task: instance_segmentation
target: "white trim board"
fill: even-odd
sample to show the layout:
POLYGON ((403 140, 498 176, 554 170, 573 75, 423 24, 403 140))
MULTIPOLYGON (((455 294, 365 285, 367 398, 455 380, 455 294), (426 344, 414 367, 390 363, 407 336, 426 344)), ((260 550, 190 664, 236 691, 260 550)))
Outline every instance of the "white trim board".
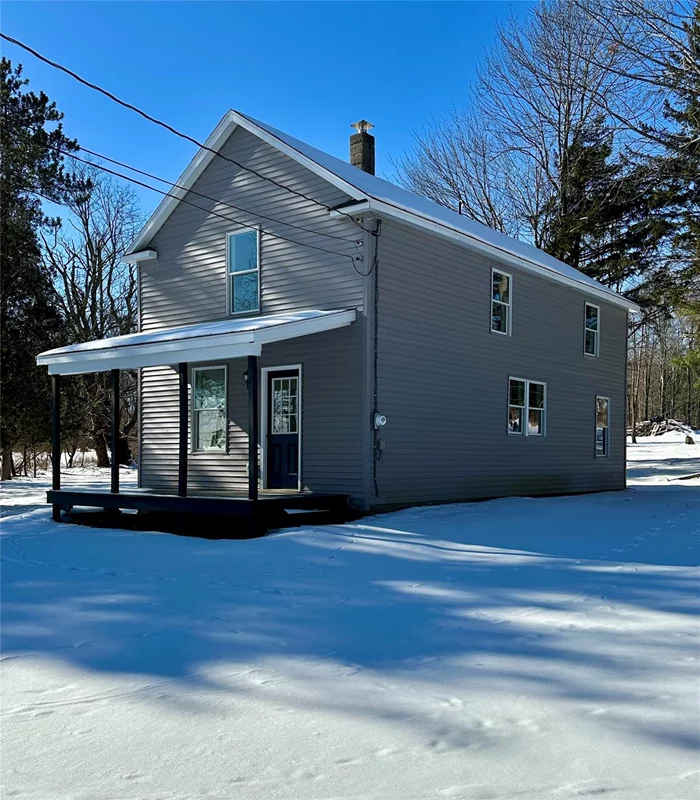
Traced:
POLYGON ((473 235, 467 234, 448 225, 444 222, 419 215, 413 212, 373 199, 369 199, 364 202, 339 208, 330 213, 331 217, 345 215, 360 216, 370 213, 388 217, 423 229, 480 253, 501 263, 518 267, 552 281, 558 282, 625 308, 632 313, 640 310, 636 304, 601 285, 599 286, 586 280, 577 280, 488 242, 473 235))
POLYGON ((45 352, 36 357, 38 366, 48 366, 50 374, 78 374, 90 372, 198 362, 203 363, 253 355, 260 356, 264 344, 332 330, 352 324, 356 318, 356 309, 334 310, 311 310, 262 316, 240 317, 205 324, 128 335, 74 345, 45 352))
POLYGON ((470 230, 464 230, 465 218, 439 206, 430 204, 427 200, 366 173, 285 134, 233 110, 228 110, 177 181, 180 188, 173 188, 171 196, 164 198, 129 248, 129 253, 146 249, 155 235, 238 126, 242 127, 269 145, 308 169, 358 202, 329 212, 332 217, 355 215, 368 211, 374 211, 400 219, 410 224, 453 239, 464 245, 487 251, 493 257, 535 272, 549 278, 594 294, 634 312, 639 310, 637 305, 542 251, 499 233, 491 232, 501 241, 500 245, 488 240, 489 229, 470 220, 470 230), (516 252, 524 248, 532 252, 532 257, 516 252), (404 201, 386 199, 397 193, 404 201), (454 223, 440 218, 454 214, 454 223), (415 206, 409 202, 415 196, 415 206))

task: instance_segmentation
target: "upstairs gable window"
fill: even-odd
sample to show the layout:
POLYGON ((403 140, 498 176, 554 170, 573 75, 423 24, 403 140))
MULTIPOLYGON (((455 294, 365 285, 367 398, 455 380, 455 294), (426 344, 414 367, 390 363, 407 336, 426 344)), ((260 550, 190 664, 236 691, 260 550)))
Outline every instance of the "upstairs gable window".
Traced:
POLYGON ((511 306, 512 284, 512 276, 499 270, 492 269, 491 308, 491 331, 509 335, 511 332, 511 306))
POLYGON ((228 310, 230 314, 238 314, 259 312, 260 306, 260 287, 259 230, 248 230, 238 233, 227 234, 227 255, 228 310))
POLYGON ((599 325, 600 310, 598 306, 586 302, 585 309, 584 354, 596 357, 599 355, 599 345, 600 323, 599 325))

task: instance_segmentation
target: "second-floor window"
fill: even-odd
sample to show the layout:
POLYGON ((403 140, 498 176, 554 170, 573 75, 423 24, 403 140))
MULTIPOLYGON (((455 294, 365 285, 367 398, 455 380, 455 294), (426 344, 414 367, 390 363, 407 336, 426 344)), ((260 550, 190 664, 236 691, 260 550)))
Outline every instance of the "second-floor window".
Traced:
POLYGON ((511 310, 512 276, 501 271, 493 269, 492 274, 491 324, 491 331, 509 335, 511 332, 511 310))
POLYGON ((599 356, 599 337, 600 333, 599 322, 600 311, 598 306, 586 302, 585 307, 585 327, 584 354, 592 356, 599 356))
POLYGON ((259 233, 256 229, 227 235, 227 263, 228 309, 230 314, 238 314, 255 312, 259 311, 260 305, 259 233))

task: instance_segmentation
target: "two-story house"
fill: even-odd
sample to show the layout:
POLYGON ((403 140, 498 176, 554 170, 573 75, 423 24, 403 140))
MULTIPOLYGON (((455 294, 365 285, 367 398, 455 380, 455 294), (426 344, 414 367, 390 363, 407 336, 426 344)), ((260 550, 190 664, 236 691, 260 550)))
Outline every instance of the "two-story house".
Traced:
MULTIPOLYGON (((120 493, 115 469, 110 493, 60 492, 60 473, 49 496, 56 518, 71 505, 243 514, 253 521, 260 509, 286 509, 348 502, 361 511, 409 504, 620 489, 625 487, 625 378, 628 311, 637 309, 629 300, 549 255, 374 176, 374 139, 363 120, 352 138, 349 164, 240 113, 229 110, 139 234, 126 258, 138 264, 139 332, 134 335, 70 346, 39 355, 54 377, 55 399, 60 395, 60 375, 110 369, 117 396, 119 369, 140 369, 139 492, 120 493)), ((60 439, 60 421, 55 414, 54 447, 60 439)))

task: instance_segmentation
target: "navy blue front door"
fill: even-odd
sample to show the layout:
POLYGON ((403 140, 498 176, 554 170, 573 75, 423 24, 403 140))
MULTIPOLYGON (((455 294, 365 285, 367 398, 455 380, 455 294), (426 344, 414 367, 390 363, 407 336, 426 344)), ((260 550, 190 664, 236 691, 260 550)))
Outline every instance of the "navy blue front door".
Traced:
POLYGON ((299 413, 300 383, 298 370, 286 370, 268 373, 267 397, 267 489, 297 489, 299 482, 299 413))

